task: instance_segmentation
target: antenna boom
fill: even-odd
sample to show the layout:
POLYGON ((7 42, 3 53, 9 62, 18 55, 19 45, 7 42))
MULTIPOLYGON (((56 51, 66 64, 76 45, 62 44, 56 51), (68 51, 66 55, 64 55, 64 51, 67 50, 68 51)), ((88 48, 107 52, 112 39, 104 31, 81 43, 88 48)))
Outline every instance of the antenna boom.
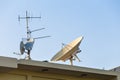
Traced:
POLYGON ((33 39, 41 39, 41 38, 52 37, 50 36, 42 36, 44 37, 39 37, 33 39))
POLYGON ((45 29, 46 28, 43 28, 39 29, 33 30, 30 32, 33 32, 45 29))

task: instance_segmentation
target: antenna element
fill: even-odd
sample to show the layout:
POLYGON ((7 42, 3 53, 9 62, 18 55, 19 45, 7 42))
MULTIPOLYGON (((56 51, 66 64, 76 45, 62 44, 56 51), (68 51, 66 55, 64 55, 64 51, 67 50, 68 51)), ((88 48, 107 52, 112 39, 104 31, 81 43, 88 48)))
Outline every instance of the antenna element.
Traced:
POLYGON ((27 38, 30 38, 31 34, 30 36, 31 31, 29 29, 28 21, 29 19, 38 18, 42 18, 40 17, 32 17, 28 16, 28 12, 26 10, 26 16, 24 17, 20 17, 19 15, 18 19, 20 22, 20 19, 26 19, 26 24, 27 34, 27 38))

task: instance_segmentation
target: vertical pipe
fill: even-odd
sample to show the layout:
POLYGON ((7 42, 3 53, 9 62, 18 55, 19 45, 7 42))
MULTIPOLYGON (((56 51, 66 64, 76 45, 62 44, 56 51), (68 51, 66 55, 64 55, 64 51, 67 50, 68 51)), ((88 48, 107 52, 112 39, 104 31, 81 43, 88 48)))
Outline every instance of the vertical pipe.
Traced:
POLYGON ((27 34, 27 38, 29 38, 29 32, 28 27, 29 29, 28 24, 28 14, 26 10, 26 22, 27 34))

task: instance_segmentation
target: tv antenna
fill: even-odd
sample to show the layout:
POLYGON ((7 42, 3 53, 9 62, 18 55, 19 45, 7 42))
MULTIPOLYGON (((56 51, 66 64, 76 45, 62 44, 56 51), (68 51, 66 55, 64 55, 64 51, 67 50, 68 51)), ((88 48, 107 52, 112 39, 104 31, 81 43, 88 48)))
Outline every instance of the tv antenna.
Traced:
MULTIPOLYGON (((73 60, 74 60, 78 59, 79 62, 80 60, 77 55, 77 53, 80 53, 81 51, 79 48, 79 46, 83 38, 82 36, 74 40, 70 43, 62 48, 56 55, 52 57, 51 61, 57 61, 62 60, 63 61, 70 60, 71 65, 73 65, 73 60)), ((63 45, 64 45, 64 44, 63 43, 63 45)))
POLYGON ((21 55, 25 53, 27 53, 27 56, 24 58, 29 60, 30 58, 31 60, 30 53, 31 51, 34 43, 35 41, 35 39, 46 38, 47 37, 51 37, 49 36, 45 36, 33 38, 31 37, 31 33, 37 31, 39 31, 44 29, 46 28, 44 28, 33 30, 32 31, 29 29, 28 20, 31 19, 42 18, 40 17, 32 17, 28 16, 28 12, 26 10, 26 16, 24 17, 20 17, 19 15, 18 20, 20 21, 22 19, 26 19, 26 26, 27 32, 26 30, 27 36, 26 38, 22 38, 22 41, 20 43, 20 54, 18 53, 13 52, 15 53, 13 54, 21 55))

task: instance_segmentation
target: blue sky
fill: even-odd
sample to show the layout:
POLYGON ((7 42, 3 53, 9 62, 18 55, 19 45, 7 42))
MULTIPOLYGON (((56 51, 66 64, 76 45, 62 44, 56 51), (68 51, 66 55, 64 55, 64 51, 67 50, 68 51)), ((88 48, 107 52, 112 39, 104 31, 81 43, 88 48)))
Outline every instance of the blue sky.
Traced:
MULTIPOLYGON (((43 61, 46 60, 50 61, 50 60, 61 48, 61 43, 65 43, 66 44, 70 42, 80 36, 84 36, 84 38, 80 46, 82 52, 78 55, 82 62, 78 62, 76 61, 75 60, 74 65, 86 67, 98 68, 103 69, 101 68, 110 69, 119 66, 120 66, 119 60, 120 61, 119 55, 120 57, 120 4, 119 6, 120 2, 119 0, 33 0, 1 0, 0 3, 0 34, 1 39, 0 40, 0 56, 5 56, 10 57, 19 58, 19 56, 13 54, 13 52, 19 52, 19 44, 22 38, 26 37, 26 27, 25 20, 18 21, 18 15, 23 16, 25 16, 25 11, 27 10, 29 15, 32 16, 40 16, 41 14, 42 18, 40 19, 33 19, 29 21, 29 26, 31 30, 42 28, 46 28, 46 29, 32 34, 33 37, 48 35, 52 36, 49 38, 42 39, 36 40, 33 49, 31 53, 31 56, 33 60, 43 61)), ((69 61, 65 62, 66 63, 59 62, 57 63, 68 64, 69 64, 69 61)))

